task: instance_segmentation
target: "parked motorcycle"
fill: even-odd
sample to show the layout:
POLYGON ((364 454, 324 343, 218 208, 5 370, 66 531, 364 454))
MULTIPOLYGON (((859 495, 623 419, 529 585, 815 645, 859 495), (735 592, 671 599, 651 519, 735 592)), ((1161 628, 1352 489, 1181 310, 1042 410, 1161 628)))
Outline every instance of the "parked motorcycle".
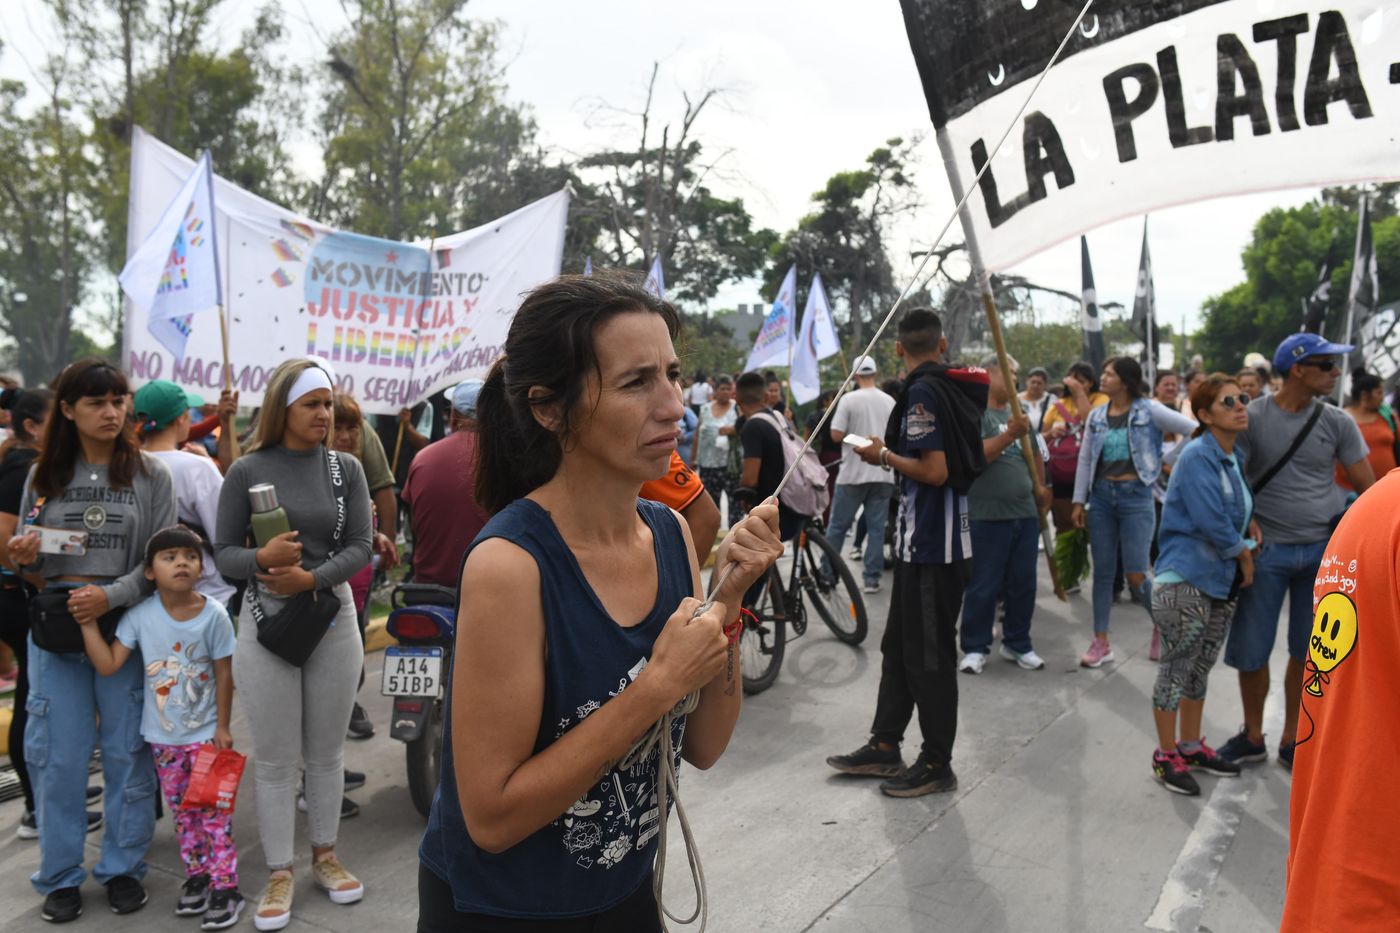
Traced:
POLYGON ((444 719, 445 686, 449 682, 456 621, 456 591, 452 588, 429 584, 406 583, 396 586, 391 595, 391 611, 385 628, 398 644, 386 648, 380 694, 393 697, 390 737, 405 743, 408 781, 413 805, 424 817, 428 815, 439 780, 444 719))

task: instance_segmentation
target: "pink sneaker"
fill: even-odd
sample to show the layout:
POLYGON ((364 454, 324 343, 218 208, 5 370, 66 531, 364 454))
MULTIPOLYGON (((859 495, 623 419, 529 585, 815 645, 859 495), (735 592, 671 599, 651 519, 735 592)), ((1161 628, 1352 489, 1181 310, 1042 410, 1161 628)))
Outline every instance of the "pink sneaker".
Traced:
POLYGON ((1148 656, 1150 661, 1160 661, 1161 653, 1160 635, 1158 629, 1154 626, 1152 632, 1148 656))
POLYGON ((1089 647, 1085 654, 1081 656, 1080 665, 1087 668, 1099 668, 1103 663, 1113 661, 1114 657, 1112 650, 1107 640, 1096 636, 1089 647))

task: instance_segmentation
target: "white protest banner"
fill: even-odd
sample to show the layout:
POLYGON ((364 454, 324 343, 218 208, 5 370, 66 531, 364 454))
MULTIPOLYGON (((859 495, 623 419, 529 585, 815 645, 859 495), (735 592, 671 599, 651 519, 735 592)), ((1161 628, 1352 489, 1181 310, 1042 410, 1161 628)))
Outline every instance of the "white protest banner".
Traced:
MULTIPOLYGON (((1247 192, 1313 185, 1351 183, 1400 178, 1394 128, 1400 124, 1400 31, 1391 20, 1396 12, 1368 0, 1154 0, 1093 6, 968 203, 986 270, 998 272, 1055 243, 1111 221, 1175 204, 1247 192)), ((1081 0, 1028 0, 982 4, 953 0, 901 0, 909 39, 934 124, 947 135, 959 175, 971 183, 1083 5, 1081 0)))
MULTIPOLYGON (((333 362, 341 388, 352 393, 366 413, 391 414, 467 378, 483 376, 497 357, 523 292, 559 274, 569 195, 563 190, 473 230, 410 245, 331 229, 257 197, 215 176, 216 208, 227 309, 233 382, 243 405, 259 405, 269 375, 282 360, 313 354, 333 362)), ((141 326, 132 326, 132 311, 128 308, 124 362, 135 386, 161 377, 195 389, 219 388, 221 352, 217 320, 203 315, 194 319, 184 360, 179 361, 141 326)), ((194 163, 138 130, 133 146, 131 225, 137 241, 156 221, 194 163)))

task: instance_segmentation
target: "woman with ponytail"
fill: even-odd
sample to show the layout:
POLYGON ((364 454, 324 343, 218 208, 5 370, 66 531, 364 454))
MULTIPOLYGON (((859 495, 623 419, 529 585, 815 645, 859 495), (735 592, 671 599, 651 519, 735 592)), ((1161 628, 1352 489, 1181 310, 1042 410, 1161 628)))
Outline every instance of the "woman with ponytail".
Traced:
POLYGON ((1232 376, 1217 372, 1200 380, 1189 398, 1193 416, 1199 424, 1172 471, 1163 510, 1150 612, 1161 638, 1161 658, 1151 701, 1159 743, 1151 758, 1154 775, 1169 791, 1194 797, 1201 792, 1192 770, 1221 776, 1239 776, 1240 764, 1224 759, 1206 743, 1201 730, 1208 676, 1225 641, 1240 589, 1253 583, 1255 550, 1260 542, 1251 533, 1252 494, 1235 454, 1235 440, 1248 428, 1250 399, 1232 376))
POLYGON ((776 501, 754 508, 718 548, 716 568, 736 565, 709 610, 695 617, 702 593, 694 543, 676 512, 636 496, 641 485, 664 475, 678 441, 681 365, 672 344, 680 325, 675 309, 627 277, 565 276, 531 291, 512 320, 503 358, 492 368, 478 397, 479 453, 476 500, 493 516, 471 546, 461 573, 453 679, 444 732, 441 781, 421 850, 419 931, 586 930, 646 933, 660 929, 652 876, 659 825, 668 819, 655 795, 660 751, 627 762, 632 744, 688 694, 699 691, 698 707, 674 720, 672 735, 681 757, 701 769, 714 765, 726 747, 739 713, 738 609, 743 593, 780 555, 776 501))
MULTIPOLYGON (((22 790, 25 807, 17 833, 22 838, 37 838, 34 795, 23 751, 24 732, 27 721, 26 708, 29 686, 27 647, 29 627, 26 601, 21 580, 6 550, 0 552, 0 638, 12 650, 17 671, 13 701, 13 713, 8 734, 9 755, 22 790)), ((0 448, 0 542, 8 542, 18 528, 24 483, 32 464, 38 455, 44 429, 53 405, 53 393, 46 389, 5 388, 0 394, 0 409, 9 414, 11 436, 0 448)), ((100 823, 100 814, 94 813, 91 820, 100 823)))
POLYGON ((31 616, 28 715, 24 751, 34 788, 41 857, 31 883, 45 898, 42 917, 53 922, 71 921, 81 914, 85 837, 89 828, 84 806, 89 762, 94 745, 101 747, 105 797, 105 828, 94 877, 107 888, 108 906, 118 914, 139 910, 146 902, 144 856, 153 834, 157 785, 151 755, 141 735, 145 668, 138 652, 111 676, 100 676, 86 656, 78 624, 96 623, 109 643, 125 610, 143 600, 153 588, 144 575, 144 547, 150 535, 176 521, 176 501, 169 469, 138 447, 127 419, 129 392, 126 377, 108 362, 93 358, 70 363, 54 384, 55 409, 45 426, 43 445, 28 477, 19 514, 23 525, 8 543, 9 556, 25 577, 42 579, 44 589, 31 599, 31 616), (41 552, 41 529, 63 532, 70 543, 41 552))

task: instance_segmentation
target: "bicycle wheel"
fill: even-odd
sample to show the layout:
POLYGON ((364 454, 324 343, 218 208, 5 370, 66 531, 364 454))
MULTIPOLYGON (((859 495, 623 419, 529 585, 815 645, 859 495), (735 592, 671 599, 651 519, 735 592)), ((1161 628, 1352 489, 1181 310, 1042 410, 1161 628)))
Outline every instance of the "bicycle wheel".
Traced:
POLYGON ((868 630, 868 620, 864 602, 854 577, 841 556, 823 535, 814 529, 807 528, 801 556, 806 565, 800 577, 803 587, 818 613, 838 639, 850 645, 859 645, 866 637, 868 630), (823 558, 830 562, 832 572, 823 571, 823 558))
POLYGON ((746 695, 758 694, 771 686, 777 678, 785 650, 783 606, 781 593, 782 581, 775 568, 770 568, 759 598, 751 609, 755 618, 746 615, 739 643, 743 690, 746 695))

